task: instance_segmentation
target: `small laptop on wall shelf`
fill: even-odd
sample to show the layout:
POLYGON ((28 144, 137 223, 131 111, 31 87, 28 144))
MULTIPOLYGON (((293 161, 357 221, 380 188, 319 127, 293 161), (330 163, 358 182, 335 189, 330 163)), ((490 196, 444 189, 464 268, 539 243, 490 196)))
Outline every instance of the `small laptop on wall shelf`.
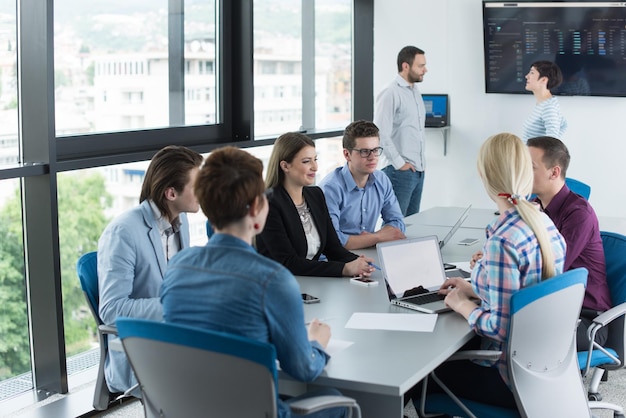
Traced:
POLYGON ((381 268, 386 285, 390 303, 417 311, 428 313, 437 313, 451 310, 443 302, 444 297, 436 293, 446 279, 438 238, 434 235, 418 238, 385 242, 376 245, 381 268), (429 292, 414 295, 420 286, 429 292))
POLYGON ((449 99, 447 94, 422 94, 422 98, 424 102, 426 110, 426 114, 425 127, 444 127, 449 126, 450 117, 449 116, 450 109, 449 108, 449 99))

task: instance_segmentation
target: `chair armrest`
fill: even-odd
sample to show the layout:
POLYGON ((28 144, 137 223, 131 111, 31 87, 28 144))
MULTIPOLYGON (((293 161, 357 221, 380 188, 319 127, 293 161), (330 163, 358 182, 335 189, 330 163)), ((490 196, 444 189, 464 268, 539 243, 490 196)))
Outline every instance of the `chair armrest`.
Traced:
POLYGON ((301 415, 306 415, 326 409, 336 407, 347 407, 352 409, 357 412, 355 416, 360 418, 360 408, 358 404, 354 399, 342 396, 316 396, 314 397, 306 398, 295 401, 288 404, 292 412, 301 415))
POLYGON ((446 362, 450 361, 463 360, 497 360, 502 356, 502 351, 486 350, 466 350, 457 352, 448 358, 446 362))
POLYGON ((103 334, 107 334, 118 335, 118 331, 116 326, 114 325, 108 325, 102 324, 104 325, 99 325, 98 330, 103 334))
POLYGON ((593 319, 593 323, 605 326, 612 321, 617 318, 625 314, 626 312, 626 302, 625 302, 610 309, 604 312, 593 319))

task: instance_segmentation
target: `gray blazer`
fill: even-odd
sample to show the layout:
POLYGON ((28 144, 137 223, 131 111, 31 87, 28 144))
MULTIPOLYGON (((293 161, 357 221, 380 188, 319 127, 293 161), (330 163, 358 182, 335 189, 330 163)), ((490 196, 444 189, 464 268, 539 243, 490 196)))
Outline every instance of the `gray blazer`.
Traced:
MULTIPOLYGON (((157 320, 161 321, 163 317, 160 296, 161 285, 167 265, 156 218, 148 201, 144 201, 138 206, 120 215, 109 224, 99 239, 98 248, 99 314, 104 324, 114 324, 117 317, 131 317, 157 320)), ((122 392, 133 386, 136 382, 124 354, 111 351, 106 360, 106 379, 111 392, 122 392)), ((181 249, 189 247, 190 240, 187 215, 183 212, 180 216, 181 223, 180 232, 181 249)))

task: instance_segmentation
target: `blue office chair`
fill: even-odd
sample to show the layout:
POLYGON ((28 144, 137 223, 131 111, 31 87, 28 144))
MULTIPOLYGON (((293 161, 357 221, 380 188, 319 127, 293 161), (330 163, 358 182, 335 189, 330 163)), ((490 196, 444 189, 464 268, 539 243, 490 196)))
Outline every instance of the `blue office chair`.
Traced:
MULTIPOLYGON (((256 416, 261 417, 277 417, 276 394, 278 390, 277 383, 276 352, 273 345, 230 334, 181 325, 140 319, 120 318, 116 322, 122 344, 142 390, 146 418, 167 417, 188 417, 211 416, 223 418, 256 416)), ((340 396, 318 396, 290 403, 291 410, 303 416, 326 408, 342 406, 350 408, 357 418, 361 416, 359 406, 353 399, 340 396)))
POLYGON ((100 358, 93 402, 93 407, 97 410, 106 410, 111 400, 117 398, 120 394, 111 393, 106 383, 104 369, 105 361, 108 351, 107 334, 118 334, 114 326, 105 325, 99 315, 99 297, 97 267, 97 252, 90 252, 81 256, 78 261, 76 268, 78 277, 87 302, 91 312, 97 325, 99 343, 100 347, 100 358))
MULTIPOLYGON (((507 417, 590 417, 591 415, 577 361, 575 333, 582 304, 588 272, 583 267, 562 274, 516 292, 512 297, 510 310, 511 316, 507 350, 507 359, 512 390, 517 404, 517 411, 458 398, 441 383, 434 372, 429 376, 448 392, 427 395, 424 387, 421 405, 422 416, 436 416, 428 413, 444 413, 452 416, 498 418, 507 417)), ((462 359, 493 359, 502 353, 486 350, 474 350, 469 352, 460 352, 448 361, 462 359)))
POLYGON ((566 177, 565 182, 569 189, 575 193, 583 197, 587 200, 589 200, 591 190, 590 186, 578 180, 571 178, 566 177))
MULTIPOLYGON (((593 344, 588 351, 578 353, 579 364, 585 376, 594 368, 588 390, 589 399, 593 401, 602 401, 599 391, 599 385, 604 374, 609 370, 614 370, 624 367, 625 352, 625 345, 626 283, 626 236, 610 232, 600 231, 605 255, 607 274, 607 280, 613 305, 611 309, 597 316, 588 330, 589 341, 594 341, 593 344), (608 338, 606 343, 602 346, 596 343, 595 336, 599 329, 608 326, 608 338)), ((614 411, 614 418, 624 418, 624 412, 622 407, 604 402, 595 403, 595 404, 614 411)))

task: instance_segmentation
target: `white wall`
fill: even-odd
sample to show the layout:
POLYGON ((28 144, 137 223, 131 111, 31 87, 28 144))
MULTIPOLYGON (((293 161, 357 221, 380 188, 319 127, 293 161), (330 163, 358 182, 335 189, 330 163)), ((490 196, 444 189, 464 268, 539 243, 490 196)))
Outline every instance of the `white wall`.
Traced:
MULTIPOLYGON (((374 91, 376 95, 396 76, 396 55, 404 45, 414 45, 426 51, 428 72, 420 86, 422 93, 449 93, 451 102, 451 126, 447 157, 443 155, 443 140, 438 130, 429 130, 427 141, 427 167, 422 208, 445 205, 465 206, 470 203, 477 207, 494 207, 494 203, 489 200, 476 173, 475 158, 481 144, 489 135, 508 130, 520 136, 522 123, 535 105, 531 94, 521 95, 485 94, 484 87, 482 19, 482 0, 375 0, 374 68, 374 91)), ((626 161, 626 98, 582 97, 559 97, 562 111, 568 121, 569 127, 563 139, 573 158, 567 175, 588 183, 592 188, 590 200, 599 216, 626 217, 626 187, 624 183, 626 161)))

